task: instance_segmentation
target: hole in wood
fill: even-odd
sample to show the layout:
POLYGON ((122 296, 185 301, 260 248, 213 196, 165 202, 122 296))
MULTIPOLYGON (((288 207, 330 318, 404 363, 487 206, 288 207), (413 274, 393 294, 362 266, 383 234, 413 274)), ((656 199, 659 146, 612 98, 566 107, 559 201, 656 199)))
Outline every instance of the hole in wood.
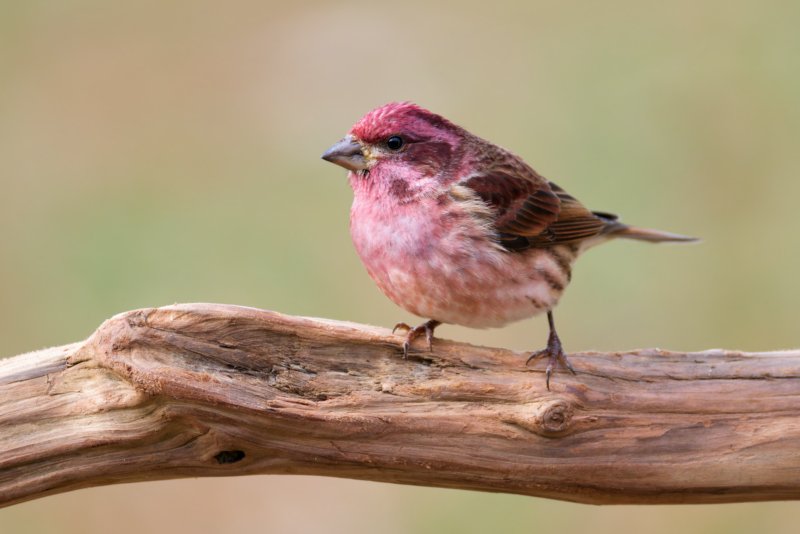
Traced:
POLYGON ((234 450, 230 451, 223 451, 219 453, 214 457, 218 462, 220 464, 230 464, 235 463, 241 460, 245 457, 245 453, 240 450, 234 450))

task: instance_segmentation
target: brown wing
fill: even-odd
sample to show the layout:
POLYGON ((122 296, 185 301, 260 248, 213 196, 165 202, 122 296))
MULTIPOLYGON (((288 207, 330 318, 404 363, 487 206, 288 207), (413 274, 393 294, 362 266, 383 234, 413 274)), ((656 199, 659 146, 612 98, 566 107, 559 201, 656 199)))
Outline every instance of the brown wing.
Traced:
POLYGON ((548 183, 561 202, 561 211, 557 220, 551 224, 539 235, 528 238, 529 246, 548 246, 579 241, 603 234, 624 226, 617 222, 618 218, 615 214, 600 212, 593 212, 584 207, 579 201, 552 182, 548 183))
POLYGON ((578 241, 608 232, 620 226, 613 214, 591 212, 578 201, 554 183, 547 181, 515 155, 505 151, 500 157, 487 166, 483 172, 472 176, 460 184, 473 190, 492 210, 495 215, 494 223, 501 244, 509 250, 516 251, 536 246, 550 246, 578 241))
POLYGON ((541 233, 551 224, 557 221, 561 209, 559 197, 552 191, 549 183, 515 155, 504 151, 492 155, 497 156, 481 168, 481 172, 473 175, 459 184, 473 190, 492 210, 495 215, 494 226, 501 232, 522 236, 535 236, 541 233))

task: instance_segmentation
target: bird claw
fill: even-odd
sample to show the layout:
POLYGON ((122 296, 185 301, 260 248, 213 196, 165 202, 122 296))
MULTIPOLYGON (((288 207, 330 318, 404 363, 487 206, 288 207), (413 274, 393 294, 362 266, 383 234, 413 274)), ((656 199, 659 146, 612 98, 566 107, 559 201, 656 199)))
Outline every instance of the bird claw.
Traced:
POLYGON ((407 332, 406 338, 403 344, 404 354, 404 359, 408 361, 408 353, 411 342, 417 337, 425 333, 430 350, 432 353, 432 342, 434 329, 441 323, 432 319, 413 328, 405 323, 401 322, 396 325, 392 331, 393 335, 398 328, 405 329, 407 332))
POLYGON ((557 363, 560 363, 574 374, 576 373, 563 350, 560 340, 557 335, 550 334, 547 347, 541 350, 533 352, 526 362, 527 366, 531 360, 547 356, 549 360, 546 370, 546 386, 548 391, 550 390, 549 383, 550 378, 556 367, 557 363))
POLYGON ((396 334, 395 333, 398 328, 406 330, 408 333, 412 330, 411 326, 403 322, 398 322, 394 327, 392 331, 392 334, 396 334))

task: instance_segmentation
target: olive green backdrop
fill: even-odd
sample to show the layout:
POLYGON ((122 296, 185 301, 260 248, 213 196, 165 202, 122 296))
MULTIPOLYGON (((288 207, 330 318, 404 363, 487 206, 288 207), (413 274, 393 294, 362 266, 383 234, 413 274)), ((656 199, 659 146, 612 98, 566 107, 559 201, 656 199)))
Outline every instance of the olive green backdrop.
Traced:
MULTIPOLYGON (((106 318, 126 310, 195 301, 220 302, 385 326, 417 320, 388 301, 368 278, 349 240, 348 218, 351 195, 343 170, 318 159, 366 111, 390 101, 412 100, 513 151, 593 209, 619 212, 627 222, 706 238, 699 246, 662 246, 620 241, 591 251, 578 262, 573 281, 555 314, 566 351, 640 348, 775 350, 799 346, 800 190, 800 5, 797 1, 551 2, 542 1, 345 3, 254 1, 26 1, 0 1, 0 357, 84 339, 106 318)), ((793 532, 799 505, 792 503, 682 507, 590 507, 530 498, 313 478, 259 477, 148 483, 77 491, 0 510, 0 533, 266 532, 503 533, 560 532, 793 532)), ((436 332, 443 337, 522 350, 540 349, 546 342, 546 321, 539 317, 495 332, 444 326, 436 332)))

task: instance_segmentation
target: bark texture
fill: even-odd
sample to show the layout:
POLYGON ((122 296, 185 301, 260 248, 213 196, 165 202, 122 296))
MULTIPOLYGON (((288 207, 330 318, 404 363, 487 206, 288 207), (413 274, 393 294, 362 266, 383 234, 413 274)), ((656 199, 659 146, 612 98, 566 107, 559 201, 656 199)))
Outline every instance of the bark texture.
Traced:
POLYGON ((0 506, 85 487, 168 478, 262 474, 311 474, 407 484, 523 494, 587 503, 705 503, 798 499, 800 488, 800 351, 752 354, 719 350, 683 354, 653 349, 622 353, 579 353, 569 355, 578 375, 560 372, 545 390, 542 362, 525 367, 525 354, 436 339, 432 354, 420 339, 407 362, 402 359, 402 338, 384 329, 223 305, 195 304, 126 312, 107 321, 85 342, 31 353, 0 361, 0 506))

